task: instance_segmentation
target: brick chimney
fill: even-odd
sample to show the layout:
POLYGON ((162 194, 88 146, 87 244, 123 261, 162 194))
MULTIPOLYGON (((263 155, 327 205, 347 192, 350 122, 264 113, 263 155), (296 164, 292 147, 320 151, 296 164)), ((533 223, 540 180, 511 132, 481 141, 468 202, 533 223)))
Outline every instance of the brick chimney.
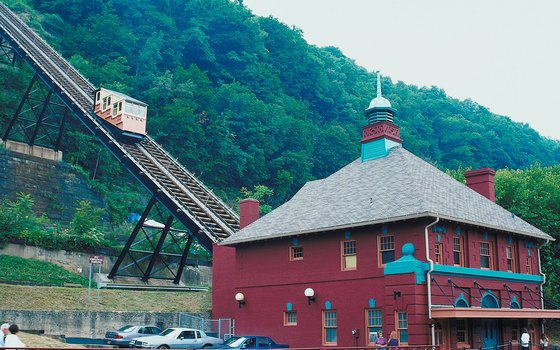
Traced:
POLYGON ((239 202, 240 210, 240 228, 242 229, 258 219, 260 215, 259 212, 259 201, 254 199, 244 199, 239 202))
POLYGON ((496 201, 495 194, 494 179, 495 171, 490 168, 482 168, 480 169, 470 170, 465 173, 466 183, 467 186, 482 195, 494 202, 496 201))

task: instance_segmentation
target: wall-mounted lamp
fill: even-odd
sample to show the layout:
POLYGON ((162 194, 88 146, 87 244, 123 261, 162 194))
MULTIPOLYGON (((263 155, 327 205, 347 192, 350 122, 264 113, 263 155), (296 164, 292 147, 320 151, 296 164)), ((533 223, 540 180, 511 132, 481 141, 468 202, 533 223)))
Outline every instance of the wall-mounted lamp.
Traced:
POLYGON ((308 299, 308 305, 311 305, 312 302, 315 302, 315 291, 311 288, 306 288, 304 292, 304 294, 308 299))
POLYGON ((240 292, 235 295, 235 299, 239 304, 239 308, 246 304, 245 297, 243 293, 240 292))
POLYGON ((394 290, 393 295, 394 300, 396 300, 396 299, 401 297, 401 292, 399 291, 395 291, 394 290))

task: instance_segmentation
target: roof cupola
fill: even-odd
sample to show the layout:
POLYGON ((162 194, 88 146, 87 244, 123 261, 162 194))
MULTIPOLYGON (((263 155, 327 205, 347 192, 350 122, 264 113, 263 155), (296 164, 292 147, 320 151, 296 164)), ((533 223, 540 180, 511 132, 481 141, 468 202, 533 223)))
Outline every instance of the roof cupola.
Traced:
POLYGON ((369 106, 364 112, 369 124, 363 127, 362 146, 362 162, 383 157, 387 155, 389 150, 394 147, 401 145, 399 126, 393 123, 393 118, 396 111, 388 100, 382 96, 381 78, 379 72, 377 75, 377 96, 371 100, 369 106))

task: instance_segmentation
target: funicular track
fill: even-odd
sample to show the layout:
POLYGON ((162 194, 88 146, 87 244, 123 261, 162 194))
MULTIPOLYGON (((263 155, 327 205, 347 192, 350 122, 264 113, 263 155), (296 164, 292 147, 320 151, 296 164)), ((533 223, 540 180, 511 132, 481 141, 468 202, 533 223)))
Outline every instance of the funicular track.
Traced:
POLYGON ((210 190, 172 157, 148 135, 140 142, 132 144, 120 142, 93 112, 93 96, 96 88, 51 47, 4 5, 0 3, 0 35, 24 61, 32 67, 38 77, 53 90, 76 116, 149 191, 163 205, 192 233, 203 246, 210 249, 212 244, 228 237, 239 228, 239 217, 210 190))

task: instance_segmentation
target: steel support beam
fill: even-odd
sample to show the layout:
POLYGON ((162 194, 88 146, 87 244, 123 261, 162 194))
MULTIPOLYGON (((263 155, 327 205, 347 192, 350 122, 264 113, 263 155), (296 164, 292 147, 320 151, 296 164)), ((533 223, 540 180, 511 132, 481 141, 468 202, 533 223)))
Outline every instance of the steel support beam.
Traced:
POLYGON ((55 141, 55 146, 54 150, 57 151, 59 151, 61 145, 64 128, 66 121, 70 112, 69 112, 68 108, 65 108, 63 114, 63 118, 59 127, 59 130, 56 142, 55 141))
POLYGON ((8 140, 9 135, 21 111, 22 110, 29 95, 33 86, 37 80, 38 79, 38 75, 39 74, 35 73, 29 84, 27 89, 17 109, 9 123, 7 128, 3 136, 4 141, 8 140))
POLYGON ((45 115, 47 109, 52 95, 52 91, 50 88, 45 99, 36 123, 34 130, 31 137, 29 141, 29 145, 32 146, 34 145, 36 138, 40 128, 42 125, 45 115))
POLYGON ((149 202, 136 225, 131 235, 127 241, 116 262, 115 263, 108 276, 108 278, 113 279, 117 274, 120 266, 129 252, 132 245, 135 239, 143 225, 149 213, 152 208, 156 203, 156 198, 152 197, 149 202))
POLYGON ((193 234, 190 234, 187 241, 182 254, 181 259, 179 263, 178 269, 173 282, 175 284, 179 284, 182 275, 187 261, 187 259, 194 236, 193 234))
POLYGON ((160 254, 162 247, 171 228, 171 226, 174 220, 174 215, 169 215, 161 234, 160 238, 150 260, 150 261, 142 279, 146 282, 150 277, 150 275, 156 262, 159 257, 160 259, 160 254))

